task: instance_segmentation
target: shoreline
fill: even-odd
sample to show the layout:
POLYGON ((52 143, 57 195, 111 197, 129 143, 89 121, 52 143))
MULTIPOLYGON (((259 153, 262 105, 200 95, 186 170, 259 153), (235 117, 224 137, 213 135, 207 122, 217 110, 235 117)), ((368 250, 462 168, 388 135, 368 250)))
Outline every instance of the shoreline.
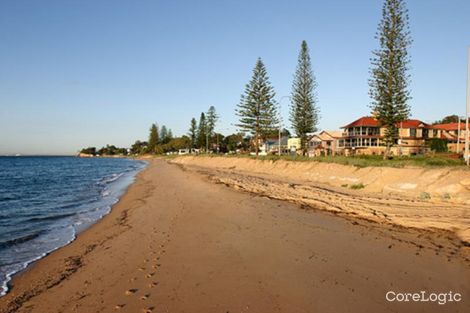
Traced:
POLYGON ((411 312, 421 309, 441 309, 454 312, 468 304, 470 289, 469 283, 461 280, 470 274, 469 268, 456 258, 448 260, 446 256, 410 243, 418 234, 404 230, 394 231, 359 220, 355 221, 338 217, 324 212, 300 210, 298 205, 236 191, 229 187, 211 182, 201 174, 183 170, 162 160, 150 159, 147 167, 135 176, 135 180, 108 214, 79 235, 72 243, 51 253, 12 280, 13 288, 8 294, 0 299, 0 312, 114 312, 169 311, 173 312, 192 311, 216 312, 227 311, 279 312, 333 311, 331 305, 339 296, 345 301, 334 310, 349 308, 380 312, 390 309, 411 312), (384 301, 384 288, 391 288, 390 282, 397 292, 403 287, 435 291, 447 288, 463 294, 464 302, 444 305, 388 303, 384 301), (217 201, 223 195, 225 201, 222 207, 217 201))
POLYGON ((2 283, 1 287, 3 294, 0 293, 0 299, 10 292, 12 287, 12 283, 15 279, 17 277, 27 272, 33 268, 37 262, 45 258, 51 254, 69 245, 77 239, 79 235, 98 223, 104 218, 111 213, 112 209, 127 192, 128 188, 135 182, 136 178, 147 166, 149 163, 143 160, 137 160, 142 162, 142 167, 141 167, 129 172, 124 172, 120 173, 117 179, 110 181, 110 185, 106 187, 109 188, 115 192, 115 198, 112 198, 112 202, 109 207, 103 203, 103 198, 97 200, 100 205, 108 208, 101 213, 95 220, 86 222, 86 223, 81 222, 69 225, 73 231, 72 233, 72 237, 64 243, 52 248, 33 258, 22 263, 22 268, 14 271, 6 273, 6 280, 2 283))

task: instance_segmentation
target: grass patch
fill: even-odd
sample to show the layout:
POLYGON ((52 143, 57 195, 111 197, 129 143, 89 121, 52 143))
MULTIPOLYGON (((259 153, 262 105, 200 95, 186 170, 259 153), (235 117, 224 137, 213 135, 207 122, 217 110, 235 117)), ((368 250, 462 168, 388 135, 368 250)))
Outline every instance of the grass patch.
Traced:
POLYGON ((450 200, 451 198, 450 194, 449 193, 445 193, 442 195, 442 199, 445 200, 450 200))
MULTIPOLYGON (((260 160, 265 160, 275 162, 279 160, 283 160, 299 162, 310 162, 314 161, 318 162, 331 163, 354 166, 359 168, 368 167, 392 167, 396 168, 411 167, 426 167, 430 168, 451 167, 459 167, 466 168, 463 160, 461 159, 454 158, 449 154, 435 154, 437 155, 427 156, 422 155, 418 156, 407 156, 397 157, 387 160, 383 160, 383 156, 377 155, 338 156, 327 156, 311 157, 291 155, 284 155, 280 156, 276 155, 262 156, 257 157, 260 160)), ((199 156, 208 157, 228 157, 256 159, 256 157, 248 154, 230 154, 226 155, 206 154, 202 154, 199 156)))
POLYGON ((426 192, 422 192, 420 196, 420 199, 423 200, 427 200, 431 199, 431 195, 430 194, 426 192))

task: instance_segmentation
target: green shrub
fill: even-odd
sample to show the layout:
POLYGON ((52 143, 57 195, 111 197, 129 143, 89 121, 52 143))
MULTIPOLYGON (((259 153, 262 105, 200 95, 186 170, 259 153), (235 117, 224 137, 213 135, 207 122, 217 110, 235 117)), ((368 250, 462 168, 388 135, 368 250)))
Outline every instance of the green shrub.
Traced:
POLYGON ((451 197, 449 193, 445 193, 442 195, 442 199, 447 200, 451 199, 451 197))
POLYGON ((426 192, 422 192, 420 196, 420 199, 423 200, 427 200, 431 199, 431 195, 430 194, 426 192))
POLYGON ((438 138, 432 138, 429 143, 430 148, 432 151, 439 152, 447 152, 448 150, 447 143, 445 140, 438 138))
POLYGON ((362 189, 366 186, 362 183, 357 183, 359 184, 354 184, 350 186, 350 188, 355 190, 360 189, 362 189))

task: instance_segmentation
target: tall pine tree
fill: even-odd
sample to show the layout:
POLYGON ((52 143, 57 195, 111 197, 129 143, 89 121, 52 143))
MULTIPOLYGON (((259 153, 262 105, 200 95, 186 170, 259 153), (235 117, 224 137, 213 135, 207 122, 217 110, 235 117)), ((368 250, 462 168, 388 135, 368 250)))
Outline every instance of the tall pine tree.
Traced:
POLYGON ((168 129, 165 125, 162 125, 160 132, 160 142, 161 144, 165 144, 169 142, 170 140, 169 136, 167 135, 169 134, 168 129))
POLYGON ((188 135, 191 141, 191 146, 192 148, 196 148, 197 140, 197 122, 195 118, 192 118, 191 121, 189 130, 188 135))
MULTIPOLYGON (((215 127, 218 120, 218 116, 216 112, 216 110, 214 106, 210 106, 206 116, 207 122, 206 122, 209 141, 212 141, 211 140, 214 133, 215 127)), ((209 142, 210 145, 211 142, 209 142)))
POLYGON ((379 49, 373 51, 373 57, 371 61, 371 79, 369 80, 372 114, 386 130, 384 136, 385 147, 384 160, 390 155, 391 147, 394 146, 398 138, 398 128, 399 122, 408 119, 410 112, 410 108, 407 102, 411 98, 408 88, 409 81, 408 66, 410 59, 408 53, 408 49, 412 41, 410 34, 408 22, 408 13, 404 0, 385 0, 382 11, 382 19, 378 27, 378 31, 376 37, 379 41, 380 46, 379 49))
POLYGON ((297 136, 301 138, 301 145, 303 154, 305 155, 307 151, 307 133, 311 133, 317 131, 317 126, 319 118, 319 110, 316 104, 317 100, 315 90, 317 86, 314 75, 312 70, 308 47, 306 41, 302 41, 301 48, 298 59, 298 63, 292 87, 291 99, 290 120, 297 136))
POLYGON ((200 117, 197 134, 197 146, 201 149, 205 149, 206 145, 206 139, 207 141, 206 135, 207 127, 206 122, 206 118, 204 112, 202 112, 200 116, 200 117))
POLYGON ((254 136, 255 142, 256 156, 258 156, 260 140, 262 138, 276 127, 277 121, 275 94, 273 87, 272 87, 264 64, 260 58, 258 58, 253 73, 252 78, 245 88, 245 91, 241 98, 240 102, 237 107, 236 113, 239 117, 239 122, 236 126, 242 130, 250 133, 254 136))
POLYGON ((155 153, 156 147, 159 141, 158 127, 155 123, 151 125, 149 137, 148 144, 148 149, 150 153, 155 153))

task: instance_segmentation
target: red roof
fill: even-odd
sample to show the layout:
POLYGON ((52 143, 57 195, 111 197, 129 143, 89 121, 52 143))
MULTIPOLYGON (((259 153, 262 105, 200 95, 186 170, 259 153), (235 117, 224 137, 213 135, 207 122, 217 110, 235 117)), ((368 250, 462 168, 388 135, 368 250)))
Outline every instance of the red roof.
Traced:
MULTIPOLYGON (((432 128, 435 129, 439 129, 449 131, 454 130, 458 130, 458 123, 449 123, 445 124, 440 124, 432 125, 432 128)), ((465 130, 466 126, 465 123, 460 123, 460 128, 461 130, 465 130)))
MULTIPOLYGON (((379 121, 374 118, 369 116, 364 116, 366 117, 362 117, 347 125, 342 127, 343 128, 358 127, 380 127, 380 125, 379 121)), ((408 128, 417 128, 422 127, 426 128, 430 126, 429 125, 419 120, 415 119, 409 119, 411 120, 406 120, 402 122, 397 123, 398 128, 399 127, 408 128)))
POLYGON ((402 122, 398 123, 398 127, 407 128, 427 128, 431 126, 419 120, 415 119, 409 119, 411 120, 406 120, 402 122))
POLYGON ((364 116, 345 126, 341 127, 342 128, 358 127, 362 126, 371 127, 379 127, 380 125, 378 121, 374 118, 369 116, 364 116))

